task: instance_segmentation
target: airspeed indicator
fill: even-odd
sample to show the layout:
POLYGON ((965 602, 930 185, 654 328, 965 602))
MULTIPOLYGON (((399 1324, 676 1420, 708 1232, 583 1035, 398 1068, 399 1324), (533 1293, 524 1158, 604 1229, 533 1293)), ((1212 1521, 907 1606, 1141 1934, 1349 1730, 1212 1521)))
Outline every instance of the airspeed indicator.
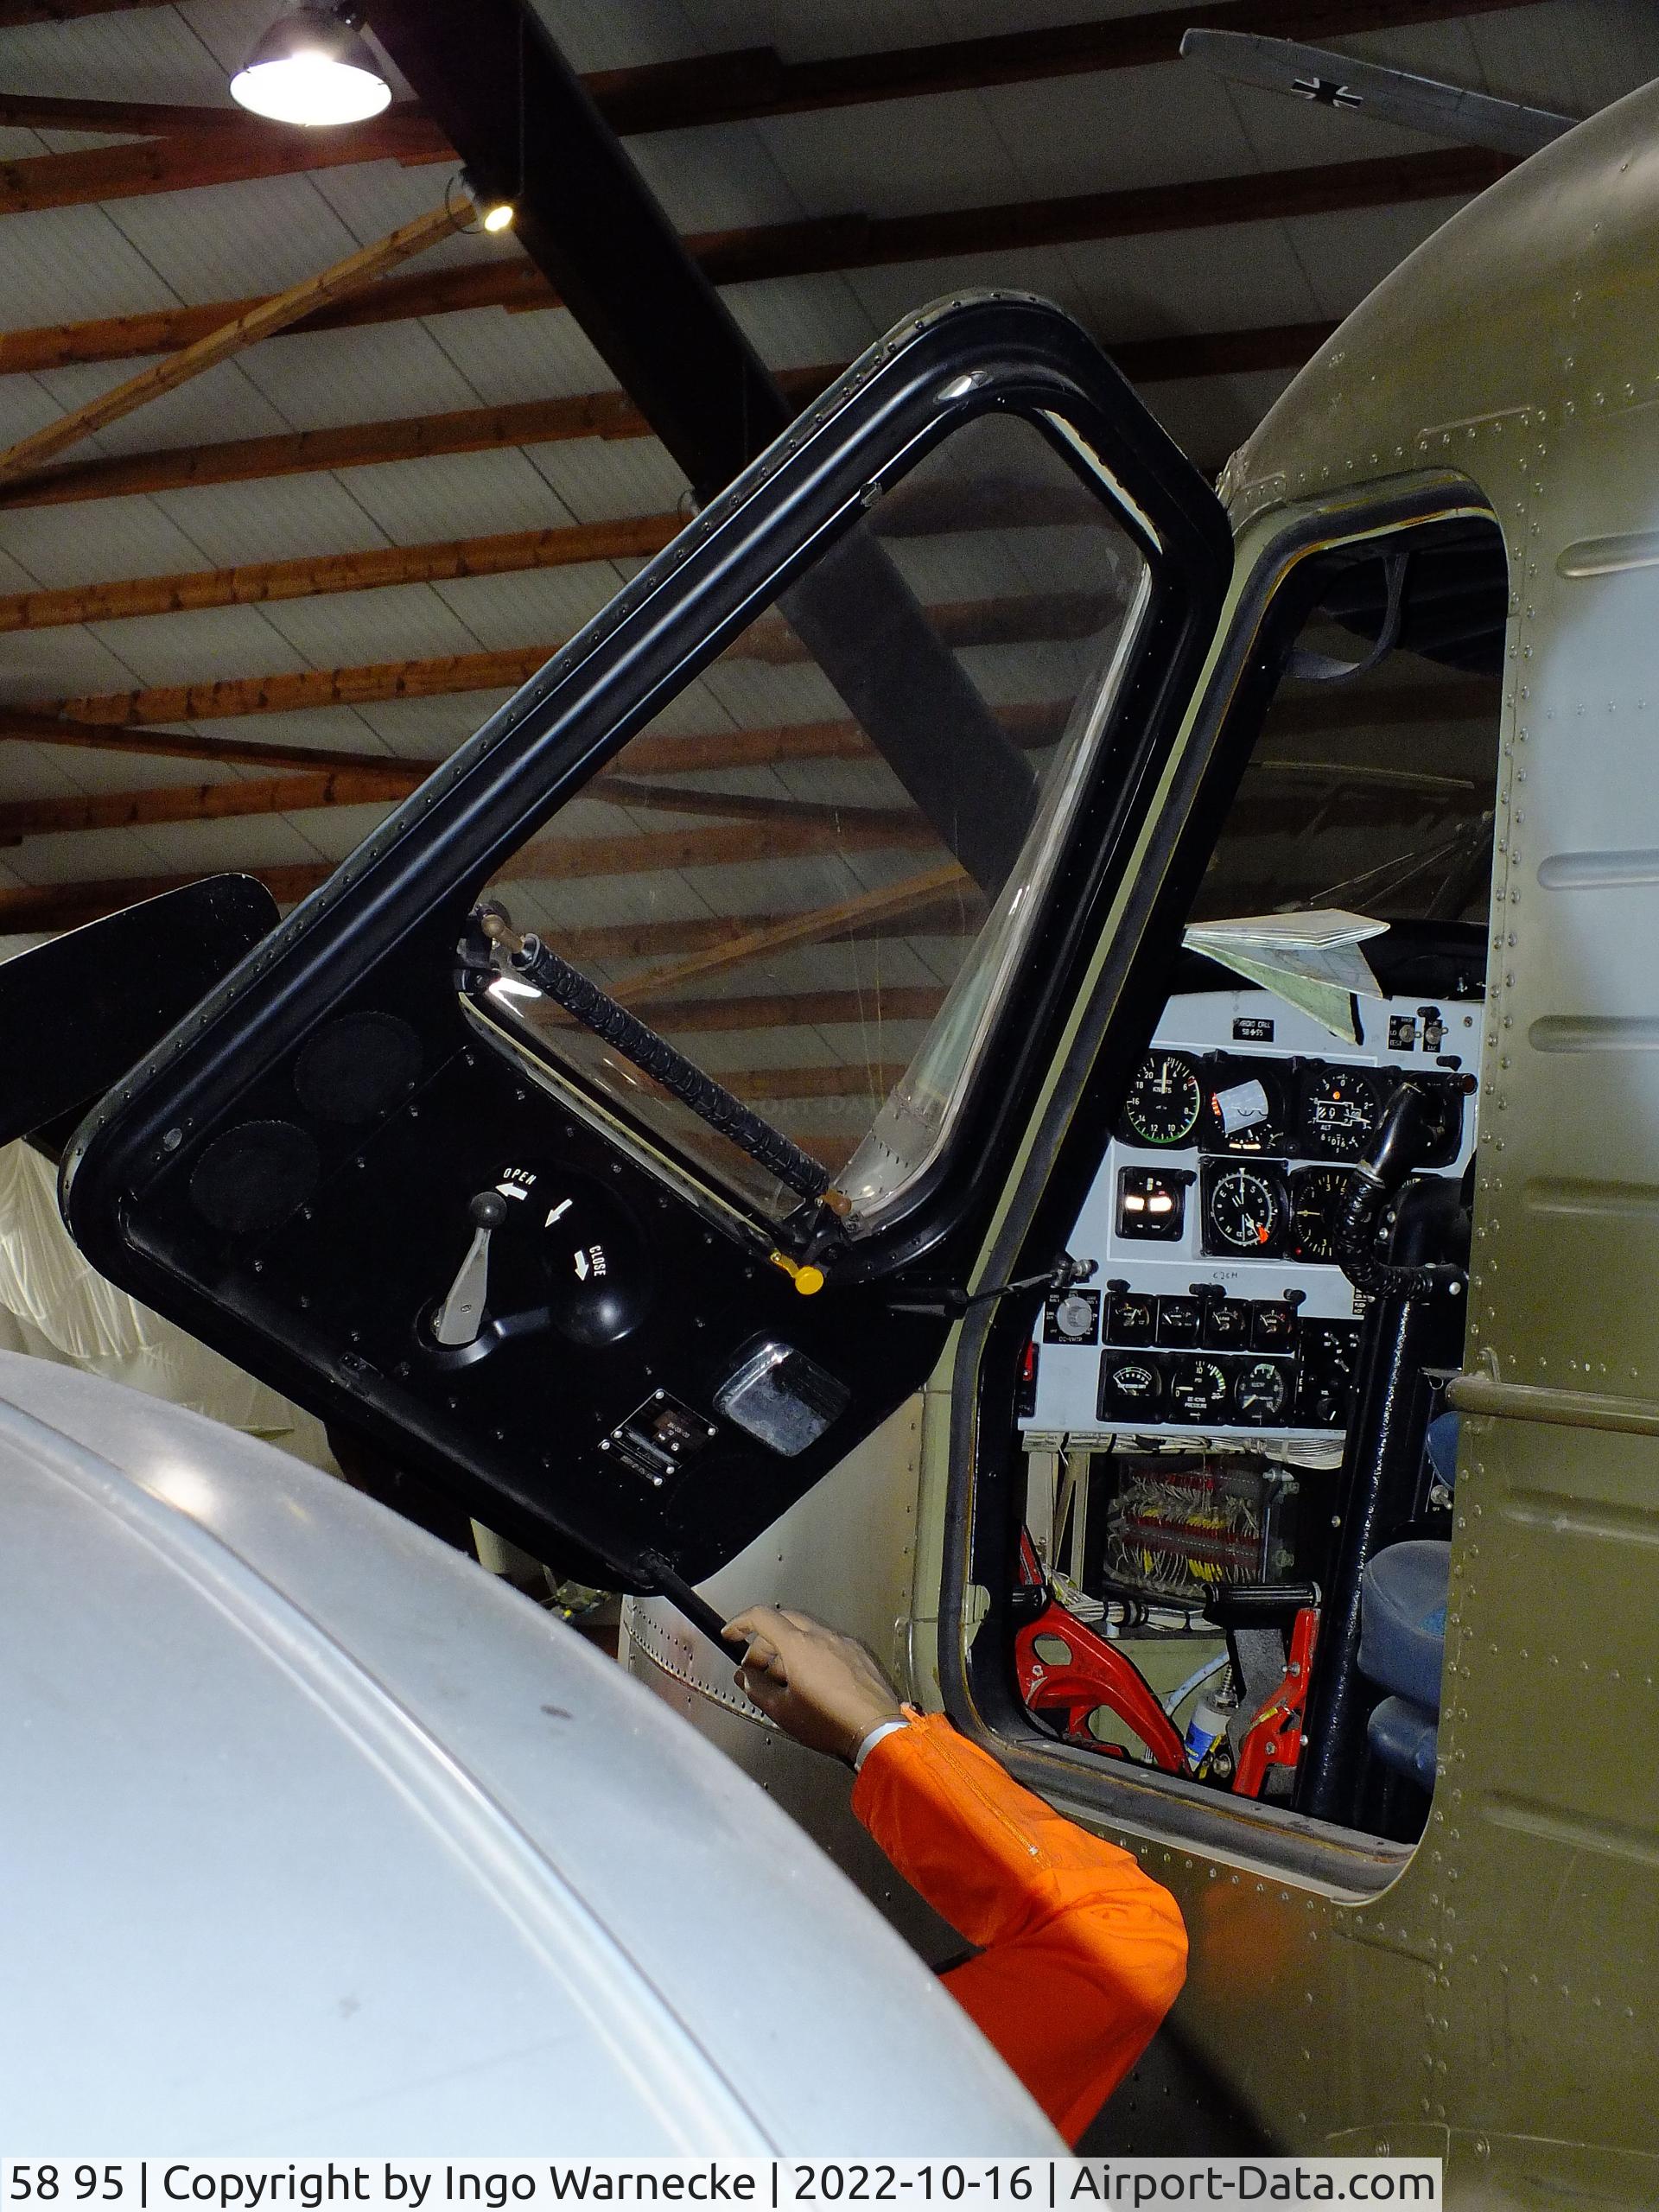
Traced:
POLYGON ((1197 1128, 1202 1107, 1202 1093, 1197 1071, 1190 1059, 1179 1052, 1157 1051, 1148 1055, 1136 1071, 1125 1103, 1122 1122, 1129 1137, 1148 1146, 1168 1147, 1189 1143, 1197 1128))

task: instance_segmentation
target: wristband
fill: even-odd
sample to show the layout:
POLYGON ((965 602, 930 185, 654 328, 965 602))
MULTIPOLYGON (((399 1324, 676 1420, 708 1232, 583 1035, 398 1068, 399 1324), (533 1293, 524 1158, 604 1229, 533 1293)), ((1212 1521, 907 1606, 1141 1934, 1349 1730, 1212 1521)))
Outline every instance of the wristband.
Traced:
POLYGON ((908 1726, 910 1717, 907 1713, 880 1721, 864 1734, 857 1745, 851 1761, 852 1768, 855 1775, 861 1772, 866 1759, 873 1748, 887 1736, 908 1726))

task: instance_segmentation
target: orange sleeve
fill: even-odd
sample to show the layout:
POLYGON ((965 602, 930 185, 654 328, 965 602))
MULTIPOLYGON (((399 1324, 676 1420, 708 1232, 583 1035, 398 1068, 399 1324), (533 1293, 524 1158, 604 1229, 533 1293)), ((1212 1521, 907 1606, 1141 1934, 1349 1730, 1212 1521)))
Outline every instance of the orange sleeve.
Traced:
POLYGON ((1141 2054, 1179 1991, 1185 1974, 1187 1939, 1175 1899, 1144 1873, 1132 1854, 1088 1834, 1013 1781, 994 1758, 963 1738, 941 1714, 915 1718, 872 1746, 854 1788, 853 1809, 899 1871, 982 1955, 944 1976, 946 1986, 1071 2144, 1141 2054))

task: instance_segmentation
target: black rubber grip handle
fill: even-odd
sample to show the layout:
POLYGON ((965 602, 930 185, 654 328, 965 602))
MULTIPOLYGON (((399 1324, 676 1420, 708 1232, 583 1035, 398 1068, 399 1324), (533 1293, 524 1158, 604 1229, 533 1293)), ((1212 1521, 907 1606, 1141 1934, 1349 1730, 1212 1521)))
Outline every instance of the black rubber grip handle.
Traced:
POLYGON ((726 1624, 721 1614, 658 1553, 647 1553, 639 1562, 644 1571, 658 1586, 660 1592, 692 1625, 717 1643, 721 1642, 726 1624))
POLYGON ((792 1191, 810 1201, 821 1198, 830 1185, 829 1171, 547 945, 531 932, 511 956, 513 967, 578 1021, 603 1039, 792 1191))

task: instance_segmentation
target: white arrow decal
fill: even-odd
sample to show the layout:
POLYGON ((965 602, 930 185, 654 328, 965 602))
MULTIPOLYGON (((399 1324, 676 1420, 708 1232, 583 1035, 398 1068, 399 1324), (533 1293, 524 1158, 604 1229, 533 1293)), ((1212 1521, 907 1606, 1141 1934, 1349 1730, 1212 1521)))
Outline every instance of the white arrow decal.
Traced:
POLYGON ((520 1185, 504 1183, 496 1185, 497 1190, 505 1198, 516 1199, 521 1201, 527 1199, 530 1194, 528 1189, 520 1185))
POLYGON ((588 1262, 585 1253, 578 1249, 574 1255, 575 1271, 579 1280, 585 1281, 589 1272, 588 1262))
POLYGON ((572 1198, 567 1198, 550 1211, 545 1217, 544 1229, 550 1229, 570 1208, 574 1202, 572 1198))

